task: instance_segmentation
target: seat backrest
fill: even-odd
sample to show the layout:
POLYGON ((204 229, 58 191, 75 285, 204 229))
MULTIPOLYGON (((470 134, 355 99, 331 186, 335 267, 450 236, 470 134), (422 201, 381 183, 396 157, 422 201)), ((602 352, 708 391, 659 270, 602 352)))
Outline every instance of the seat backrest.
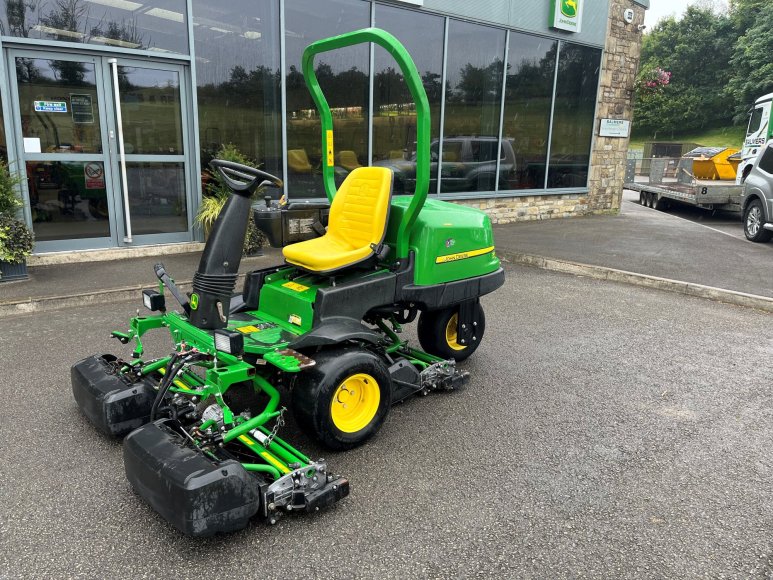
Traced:
POLYGON ((360 248, 374 244, 379 245, 383 240, 387 225, 392 188, 392 170, 385 167, 361 167, 353 170, 346 178, 336 193, 330 208, 327 236, 352 249, 360 248))
POLYGON ((287 154, 288 160, 288 164, 291 169, 303 171, 311 168, 305 149, 295 149, 293 150, 288 150, 287 154))
POLYGON ((357 157, 355 152, 351 150, 342 150, 339 154, 339 161, 340 165, 347 169, 353 170, 354 169, 360 167, 357 157))

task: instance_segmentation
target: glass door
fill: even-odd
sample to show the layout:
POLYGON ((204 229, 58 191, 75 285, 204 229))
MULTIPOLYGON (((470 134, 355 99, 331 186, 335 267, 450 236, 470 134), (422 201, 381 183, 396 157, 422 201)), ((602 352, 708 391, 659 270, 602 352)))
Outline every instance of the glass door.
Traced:
POLYGON ((116 137, 110 140, 111 171, 117 195, 116 200, 121 218, 118 239, 119 245, 165 243, 191 240, 188 152, 188 99, 183 87, 184 68, 179 65, 150 63, 119 58, 104 58, 105 93, 110 93, 112 108, 107 120, 110 135, 116 137))
POLYGON ((106 100, 103 90, 103 70, 101 58, 32 51, 11 50, 8 55, 10 76, 15 79, 12 97, 16 111, 15 128, 19 169, 26 182, 38 251, 48 251, 108 247, 115 244, 116 236, 115 209, 106 143, 108 139, 104 113, 106 100))
POLYGON ((115 58, 18 49, 8 52, 16 110, 16 148, 23 177, 26 181, 38 252, 57 251, 192 241, 189 160, 188 97, 184 88, 185 69, 180 65, 115 58))

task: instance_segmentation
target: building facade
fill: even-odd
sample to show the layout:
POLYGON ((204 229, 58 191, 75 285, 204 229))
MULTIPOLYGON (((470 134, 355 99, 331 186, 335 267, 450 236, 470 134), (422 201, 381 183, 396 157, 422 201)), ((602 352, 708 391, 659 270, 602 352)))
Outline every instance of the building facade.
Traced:
MULTIPOLYGON (((373 25, 388 30, 405 44, 422 76, 432 110, 431 195, 484 208, 497 222, 613 211, 619 206, 627 137, 605 134, 601 127, 629 122, 645 0, 233 0, 217 3, 206 0, 3 0, 0 4, 0 98, 2 102, 2 153, 21 175, 26 219, 36 234, 36 253, 192 242, 201 237, 193 219, 210 180, 206 164, 225 149, 238 152, 268 172, 284 178, 287 199, 322 198, 320 123, 300 72, 302 50, 314 40, 373 25)), ((357 165, 385 165, 394 169, 396 193, 409 191, 415 170, 415 110, 403 78, 389 55, 381 47, 362 45, 318 57, 317 75, 335 116, 336 171, 340 180, 357 165)))

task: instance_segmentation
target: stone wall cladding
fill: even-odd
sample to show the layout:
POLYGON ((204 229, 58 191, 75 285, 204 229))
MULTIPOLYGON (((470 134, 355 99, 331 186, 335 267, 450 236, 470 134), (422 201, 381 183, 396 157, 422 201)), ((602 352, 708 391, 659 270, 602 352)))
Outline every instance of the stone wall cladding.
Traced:
MULTIPOLYGON (((644 22, 645 9, 631 0, 610 0, 606 43, 602 60, 602 67, 597 106, 597 119, 606 118, 632 120, 634 84, 639 65, 642 33, 638 28, 644 22), (622 13, 629 8, 634 10, 633 23, 625 23, 622 13)), ((588 183, 588 213, 618 212, 620 208, 629 138, 598 137, 599 122, 596 122, 588 183)))
POLYGON ((492 198, 477 200, 451 200, 457 203, 483 210, 491 217, 492 223, 499 224, 521 221, 562 218, 589 214, 588 198, 587 194, 544 195, 492 198))

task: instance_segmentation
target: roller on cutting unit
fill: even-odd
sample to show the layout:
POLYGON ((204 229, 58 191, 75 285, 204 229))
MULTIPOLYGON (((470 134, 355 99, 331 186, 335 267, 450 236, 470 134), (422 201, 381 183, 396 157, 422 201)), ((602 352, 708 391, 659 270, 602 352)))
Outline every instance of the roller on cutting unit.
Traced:
MULTIPOLYGON (((251 211, 251 199, 271 187, 282 187, 281 180, 257 169, 216 159, 212 164, 232 192, 209 236, 189 295, 180 291, 161 263, 155 267, 159 290, 143 290, 143 303, 151 313, 130 319, 129 330, 111 333, 121 342, 135 345, 129 357, 98 353, 72 365, 72 388, 78 406, 99 431, 111 436, 123 437, 125 472, 133 488, 170 523, 184 533, 198 537, 241 529, 254 519, 274 524, 285 514, 320 510, 349 495, 349 480, 334 473, 324 460, 311 458, 282 437, 285 414, 292 411, 299 427, 326 449, 345 450, 363 444, 380 430, 393 404, 417 394, 453 390, 469 380, 468 373, 457 366, 479 348, 485 332, 485 316, 479 298, 503 285, 505 275, 496 256, 490 219, 478 210, 427 198, 430 162, 430 114, 421 78, 405 48, 389 33, 372 27, 312 43, 303 54, 303 73, 322 120, 322 173, 329 204, 311 209, 326 215, 327 228, 318 222, 309 238, 283 247, 284 264, 248 272, 239 291, 235 291, 242 245, 251 211), (416 189, 413 195, 392 195, 392 171, 384 167, 354 168, 336 188, 332 115, 314 74, 314 57, 320 53, 371 41, 387 49, 401 68, 417 107, 416 189), (142 339, 147 331, 167 328, 175 348, 162 358, 146 358, 142 339), (400 337, 402 326, 417 320, 420 349, 400 337)), ((265 226, 266 210, 260 210, 255 223, 265 226)), ((268 236, 274 243, 287 241, 284 235, 268 236)))

